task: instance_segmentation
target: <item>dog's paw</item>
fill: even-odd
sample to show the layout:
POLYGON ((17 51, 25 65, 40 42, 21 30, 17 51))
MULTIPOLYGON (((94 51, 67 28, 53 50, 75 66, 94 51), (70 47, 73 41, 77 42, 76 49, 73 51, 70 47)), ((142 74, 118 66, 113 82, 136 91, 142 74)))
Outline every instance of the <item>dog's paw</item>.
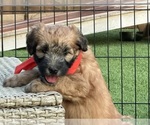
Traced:
POLYGON ((28 93, 37 93, 37 87, 38 85, 36 83, 32 82, 28 84, 25 86, 25 92, 28 93))
POLYGON ((35 93, 43 91, 42 90, 42 86, 44 85, 42 85, 40 80, 38 79, 34 79, 36 80, 33 80, 28 84, 25 86, 25 92, 28 93, 35 93))
POLYGON ((12 76, 5 79, 3 83, 3 86, 6 87, 20 87, 25 85, 29 83, 29 80, 25 77, 21 77, 24 75, 20 74, 16 74, 12 76))
POLYGON ((33 80, 28 84, 25 86, 25 92, 28 93, 32 93, 45 92, 51 90, 53 90, 53 87, 47 86, 46 84, 42 83, 40 79, 36 79, 34 80, 33 80))
POLYGON ((15 75, 13 76, 8 78, 4 80, 3 85, 5 87, 17 87, 18 85, 17 76, 15 75))

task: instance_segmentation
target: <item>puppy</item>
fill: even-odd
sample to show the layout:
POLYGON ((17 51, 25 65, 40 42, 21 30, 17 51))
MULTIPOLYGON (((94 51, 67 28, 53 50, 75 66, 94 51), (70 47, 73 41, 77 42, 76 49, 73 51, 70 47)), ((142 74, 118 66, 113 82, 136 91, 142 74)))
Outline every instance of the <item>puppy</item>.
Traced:
POLYGON ((30 92, 34 93, 50 91, 56 91, 62 94, 63 98, 63 105, 65 109, 65 119, 101 119, 105 118, 110 119, 114 119, 121 118, 121 114, 118 112, 113 103, 107 87, 97 62, 89 46, 87 45, 88 41, 78 29, 74 26, 59 26, 61 25, 47 26, 42 23, 38 23, 40 24, 34 26, 31 31, 27 35, 27 49, 30 55, 33 55, 35 61, 37 65, 38 69, 35 68, 32 70, 25 71, 12 77, 5 80, 4 85, 6 87, 13 87, 26 85, 25 91, 29 93, 30 92), (78 63, 73 72, 69 73, 68 72, 72 67, 78 59, 78 63))

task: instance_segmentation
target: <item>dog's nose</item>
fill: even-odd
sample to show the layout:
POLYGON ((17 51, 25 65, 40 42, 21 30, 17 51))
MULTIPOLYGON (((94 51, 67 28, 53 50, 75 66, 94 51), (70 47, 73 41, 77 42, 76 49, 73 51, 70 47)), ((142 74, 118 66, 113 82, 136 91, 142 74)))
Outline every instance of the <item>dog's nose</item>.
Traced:
POLYGON ((49 68, 50 73, 53 74, 57 74, 58 70, 59 69, 51 68, 53 67, 49 68))

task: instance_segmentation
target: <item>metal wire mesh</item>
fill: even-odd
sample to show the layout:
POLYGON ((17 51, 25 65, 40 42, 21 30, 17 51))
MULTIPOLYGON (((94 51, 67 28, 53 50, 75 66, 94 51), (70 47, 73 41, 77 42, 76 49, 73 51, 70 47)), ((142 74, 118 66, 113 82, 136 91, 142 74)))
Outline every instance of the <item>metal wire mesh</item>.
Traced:
POLYGON ((149 8, 150 0, 83 0, 37 0, 36 2, 33 0, 11 0, 7 1, 1 0, 0 3, 0 19, 1 23, 0 32, 0 57, 8 56, 12 56, 17 57, 23 60, 28 57, 28 53, 24 52, 22 55, 22 50, 25 46, 25 34, 29 31, 29 27, 36 23, 41 21, 47 24, 56 24, 69 25, 73 24, 77 26, 82 31, 84 35, 87 35, 89 42, 93 49, 95 56, 100 63, 101 68, 105 78, 108 84, 108 87, 112 94, 112 96, 116 105, 122 114, 130 115, 136 118, 150 118, 150 84, 149 86, 150 78, 150 73, 149 55, 150 51, 149 44, 149 25, 150 6, 149 8), (146 28, 141 32, 144 32, 144 40, 140 41, 136 38, 137 29, 141 24, 145 24, 146 28), (133 35, 134 39, 130 40, 125 40, 127 42, 124 42, 124 34, 114 35, 127 30, 132 30, 133 35), (142 65, 139 64, 140 60, 145 60, 146 68, 141 71, 140 72, 138 67, 143 67, 143 63, 142 65), (139 83, 139 78, 142 78, 143 75, 146 75, 146 79, 139 83), (127 70, 127 74, 131 76, 131 80, 126 77, 125 69, 127 70), (115 79, 120 79, 116 87, 115 85, 115 79), (142 86, 147 86, 143 89, 144 94, 141 94, 142 86), (144 55, 140 54, 143 50, 147 50, 144 55), (112 74, 117 71, 117 78, 112 74), (140 52, 137 52, 140 47, 139 46, 143 47, 140 52), (112 63, 117 60, 119 60, 116 64, 112 65, 112 63), (125 47, 126 44, 129 44, 129 47, 125 47), (133 97, 134 99, 129 100, 127 99, 133 97), (125 65, 125 62, 129 62, 129 64, 125 65), (129 52, 128 51, 132 52, 129 54, 125 54, 129 52), (101 52, 101 48, 105 50, 101 52), (127 84, 131 84, 131 86, 127 86, 127 84), (128 50, 131 46, 133 48, 128 50), (144 84, 141 86, 138 84, 144 84), (143 96, 139 96, 139 92, 141 95, 143 96), (113 88, 114 85, 116 88, 113 88), (132 70, 131 72, 128 70, 132 70))

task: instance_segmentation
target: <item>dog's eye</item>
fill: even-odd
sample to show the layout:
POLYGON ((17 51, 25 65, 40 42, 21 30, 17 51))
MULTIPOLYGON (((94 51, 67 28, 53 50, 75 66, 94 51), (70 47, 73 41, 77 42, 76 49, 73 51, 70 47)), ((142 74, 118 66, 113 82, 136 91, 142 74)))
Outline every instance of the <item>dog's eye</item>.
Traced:
POLYGON ((70 49, 66 47, 63 52, 65 54, 63 55, 71 54, 70 50, 69 52, 70 49))
POLYGON ((48 45, 47 47, 46 45, 42 47, 41 51, 44 53, 46 53, 48 50, 48 45))
POLYGON ((46 50, 42 50, 43 54, 44 53, 48 52, 46 50))
POLYGON ((64 51, 64 55, 67 55, 69 53, 66 51, 64 51))

